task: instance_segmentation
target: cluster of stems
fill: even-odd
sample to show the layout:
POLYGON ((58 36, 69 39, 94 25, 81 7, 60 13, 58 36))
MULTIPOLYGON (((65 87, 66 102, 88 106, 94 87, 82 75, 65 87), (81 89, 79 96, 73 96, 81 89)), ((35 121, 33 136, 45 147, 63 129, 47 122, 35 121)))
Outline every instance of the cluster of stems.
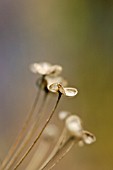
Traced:
POLYGON ((59 102, 62 96, 63 95, 71 97, 75 96, 77 93, 77 89, 65 87, 67 82, 62 78, 57 75, 62 71, 61 66, 55 65, 53 66, 47 63, 36 63, 31 66, 31 70, 35 73, 41 74, 39 79, 37 81, 37 91, 35 99, 31 109, 15 141, 5 158, 1 163, 0 170, 15 170, 19 169, 34 170, 49 170, 53 168, 67 153, 72 147, 76 143, 82 142, 83 143, 92 143, 95 139, 93 135, 88 132, 86 133, 82 128, 79 118, 74 119, 74 130, 73 127, 73 119, 70 124, 69 120, 68 120, 71 116, 65 112, 58 119, 58 115, 56 112, 59 102), (57 118, 52 125, 51 121, 53 116, 57 118), (48 114, 48 107, 51 103, 51 108, 48 114), (58 125, 58 120, 62 126, 60 128, 58 125))

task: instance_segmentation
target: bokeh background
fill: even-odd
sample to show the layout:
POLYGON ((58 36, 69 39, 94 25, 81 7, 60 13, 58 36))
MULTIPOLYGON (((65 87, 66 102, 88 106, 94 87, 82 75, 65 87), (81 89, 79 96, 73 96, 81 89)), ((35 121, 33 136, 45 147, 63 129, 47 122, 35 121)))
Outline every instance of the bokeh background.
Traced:
POLYGON ((0 3, 0 159, 2 160, 10 147, 23 123, 23 119, 29 110, 36 92, 35 84, 36 77, 29 72, 29 65, 34 62, 47 61, 56 64, 62 65, 64 69, 63 74, 69 81, 71 85, 77 87, 79 90, 79 95, 74 99, 69 100, 65 99, 62 105, 63 109, 71 110, 73 112, 79 114, 83 121, 84 127, 94 133, 97 137, 97 141, 94 145, 81 148, 75 146, 73 149, 54 169, 65 170, 96 170, 113 170, 113 88, 113 0, 97 0, 93 1, 87 0, 77 0, 73 1, 65 0, 1 0, 0 3))

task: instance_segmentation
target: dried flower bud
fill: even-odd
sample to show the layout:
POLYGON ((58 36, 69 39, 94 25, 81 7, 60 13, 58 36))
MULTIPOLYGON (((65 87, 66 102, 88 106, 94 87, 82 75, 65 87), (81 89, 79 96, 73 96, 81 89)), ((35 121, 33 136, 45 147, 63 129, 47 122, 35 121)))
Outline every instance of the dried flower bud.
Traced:
POLYGON ((58 115, 58 116, 60 120, 65 120, 70 114, 71 116, 71 113, 67 111, 60 111, 58 115))
POLYGON ((48 87, 50 91, 55 93, 59 92, 65 95, 66 96, 72 97, 76 95, 78 93, 77 89, 68 87, 67 88, 63 87, 60 83, 54 83, 52 84, 48 87))
POLYGON ((66 125, 67 130, 71 133, 70 134, 76 137, 80 137, 81 139, 82 135, 82 131, 83 129, 82 128, 81 121, 79 117, 75 115, 72 115, 67 118, 65 123, 66 125))
POLYGON ((38 73, 42 75, 57 75, 61 73, 62 69, 62 67, 58 65, 50 65, 52 64, 45 62, 41 62, 43 63, 33 63, 30 67, 30 68, 33 73, 38 73))

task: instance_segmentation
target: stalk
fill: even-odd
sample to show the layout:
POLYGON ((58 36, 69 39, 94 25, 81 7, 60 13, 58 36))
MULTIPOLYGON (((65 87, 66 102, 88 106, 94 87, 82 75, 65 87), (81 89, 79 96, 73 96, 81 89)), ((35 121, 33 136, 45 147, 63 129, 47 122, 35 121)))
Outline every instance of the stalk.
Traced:
POLYGON ((76 138, 72 137, 68 139, 65 143, 57 152, 47 164, 42 168, 39 170, 51 170, 58 162, 59 164, 59 161, 63 159, 66 154, 68 153, 75 143, 75 139, 76 138))
POLYGON ((30 152, 36 144, 37 142, 40 138, 43 132, 50 121, 57 107, 60 100, 62 94, 59 92, 58 98, 54 108, 52 111, 52 112, 46 122, 44 126, 41 131, 32 144, 28 149, 21 159, 14 168, 13 170, 16 170, 21 164, 30 152))
POLYGON ((47 154, 47 158, 45 162, 44 161, 44 165, 43 163, 41 167, 39 170, 40 170, 44 169, 42 168, 45 167, 46 163, 47 165, 48 163, 57 152, 63 144, 65 142, 66 132, 66 131, 65 126, 60 136, 58 141, 52 151, 49 155, 49 158, 47 154))
MULTIPOLYGON (((26 135, 20 146, 19 146, 17 150, 10 161, 9 162, 5 168, 5 170, 8 170, 10 167, 11 169, 11 167, 13 164, 17 159, 19 155, 20 155, 24 148, 28 143, 32 137, 36 130, 37 129, 38 121, 35 121, 31 128, 26 135)), ((42 105, 43 104, 44 106, 45 100, 46 102, 47 92, 46 94, 45 92, 46 96, 44 96, 44 99, 42 103, 40 109, 41 107, 41 109, 38 110, 41 111, 42 108, 43 108, 42 105)), ((38 112, 40 113, 42 112, 38 112)))
MULTIPOLYGON (((30 112, 29 113, 27 118, 18 136, 17 137, 15 142, 10 149, 7 155, 3 161, 1 165, 1 170, 5 169, 4 168, 10 160, 10 159, 15 152, 16 149, 19 144, 20 143, 25 131, 26 130, 29 123, 31 119, 31 117, 32 117, 38 102, 40 95, 41 91, 41 87, 39 90, 40 91, 38 91, 33 104, 30 112)), ((44 76, 42 76, 41 83, 40 84, 40 88, 44 80, 44 76)))

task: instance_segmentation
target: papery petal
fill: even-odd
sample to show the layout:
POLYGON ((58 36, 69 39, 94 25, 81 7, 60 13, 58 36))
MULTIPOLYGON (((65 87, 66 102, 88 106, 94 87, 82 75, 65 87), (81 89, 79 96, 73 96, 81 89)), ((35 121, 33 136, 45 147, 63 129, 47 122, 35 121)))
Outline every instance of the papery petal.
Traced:
POLYGON ((76 95, 77 95, 78 92, 76 88, 64 88, 64 89, 66 96, 72 97, 76 95))
POLYGON ((65 95, 65 92, 63 86, 59 83, 55 83, 51 84, 48 88, 50 91, 55 93, 59 92, 65 95))
POLYGON ((57 93, 59 91, 58 84, 59 83, 54 83, 50 85, 49 85, 48 89, 50 89, 48 90, 54 93, 57 93))

